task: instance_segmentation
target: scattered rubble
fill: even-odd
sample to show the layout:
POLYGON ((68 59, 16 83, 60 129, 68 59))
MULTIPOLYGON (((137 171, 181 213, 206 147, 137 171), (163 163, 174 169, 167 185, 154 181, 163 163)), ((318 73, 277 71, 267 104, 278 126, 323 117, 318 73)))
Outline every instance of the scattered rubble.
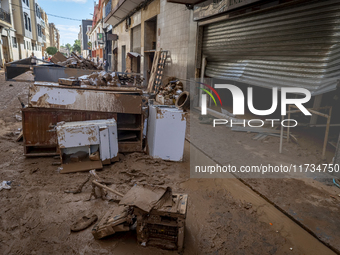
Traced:
POLYGON ((57 52, 53 57, 51 60, 54 63, 64 67, 73 68, 85 69, 94 70, 102 70, 104 69, 101 63, 96 64, 92 61, 84 58, 80 56, 77 56, 77 54, 73 52, 71 53, 71 57, 67 58, 62 58, 59 54, 63 55, 59 52, 57 52))
POLYGON ((183 92, 183 86, 182 82, 173 77, 174 79, 168 82, 165 86, 161 86, 158 91, 156 95, 156 102, 157 102, 163 105, 175 105, 175 103, 180 94, 183 92))
POLYGON ((2 183, 0 183, 0 191, 4 189, 11 189, 11 181, 2 181, 2 183))

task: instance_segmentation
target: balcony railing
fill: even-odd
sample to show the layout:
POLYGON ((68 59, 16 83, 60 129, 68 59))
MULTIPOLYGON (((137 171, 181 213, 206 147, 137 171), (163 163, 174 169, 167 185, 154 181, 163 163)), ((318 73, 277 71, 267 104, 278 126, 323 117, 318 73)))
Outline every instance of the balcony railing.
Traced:
POLYGON ((105 19, 107 15, 111 12, 112 0, 109 0, 106 5, 105 8, 105 17, 104 17, 105 19))
POLYGON ((5 11, 1 8, 0 9, 0 20, 2 20, 10 24, 11 24, 11 18, 9 13, 5 11))

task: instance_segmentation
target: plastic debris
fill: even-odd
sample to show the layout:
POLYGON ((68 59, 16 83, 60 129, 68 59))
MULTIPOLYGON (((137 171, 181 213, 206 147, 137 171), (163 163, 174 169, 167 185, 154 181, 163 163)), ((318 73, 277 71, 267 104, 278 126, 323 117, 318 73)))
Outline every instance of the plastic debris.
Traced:
POLYGON ((3 181, 0 185, 0 191, 3 189, 11 189, 11 185, 10 187, 11 183, 11 181, 3 181))

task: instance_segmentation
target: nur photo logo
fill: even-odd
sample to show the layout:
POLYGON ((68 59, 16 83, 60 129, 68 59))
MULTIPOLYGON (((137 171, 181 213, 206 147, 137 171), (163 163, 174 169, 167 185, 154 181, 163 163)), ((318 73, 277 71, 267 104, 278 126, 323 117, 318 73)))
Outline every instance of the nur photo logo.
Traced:
MULTIPOLYGON (((215 88, 214 88, 207 84, 200 83, 212 91, 213 94, 204 88, 198 88, 207 93, 205 94, 201 94, 201 115, 207 115, 207 103, 208 99, 206 95, 210 96, 216 107, 217 103, 214 94, 218 99, 222 107, 222 99, 215 89, 225 89, 230 90, 233 100, 233 115, 245 115, 245 97, 243 91, 235 85, 227 84, 215 84, 215 88)), ((310 116, 311 114, 303 105, 311 99, 311 93, 307 89, 292 87, 281 87, 281 116, 286 116, 287 112, 287 105, 293 105, 305 115, 310 116), (298 94, 303 96, 299 98, 287 98, 287 94, 298 94)), ((271 97, 272 104, 269 109, 261 110, 254 108, 254 101, 253 88, 248 86, 247 91, 247 106, 249 111, 253 114, 259 116, 268 116, 272 114, 277 110, 279 93, 278 94, 279 87, 272 87, 272 99, 271 97)), ((229 119, 214 119, 213 126, 230 123, 230 125, 241 125, 246 126, 246 124, 251 127, 262 127, 266 122, 270 122, 273 127, 275 122, 281 119, 266 119, 264 120, 260 119, 242 120, 235 122, 235 119, 231 118, 229 119), (261 123, 256 125, 253 123, 261 123)), ((296 120, 292 119, 283 119, 280 124, 286 127, 294 127, 298 124, 296 120)))

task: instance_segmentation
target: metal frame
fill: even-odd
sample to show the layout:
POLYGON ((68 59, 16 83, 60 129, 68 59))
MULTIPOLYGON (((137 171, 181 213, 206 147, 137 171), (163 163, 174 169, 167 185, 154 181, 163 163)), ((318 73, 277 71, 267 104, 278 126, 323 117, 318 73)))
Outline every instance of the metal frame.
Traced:
MULTIPOLYGON (((307 110, 313 114, 326 118, 327 120, 325 135, 324 140, 322 154, 322 159, 325 159, 326 147, 327 147, 329 131, 331 115, 332 111, 332 107, 330 106, 324 106, 326 107, 312 108, 308 108, 307 110), (320 110, 323 109, 328 109, 328 114, 325 114, 318 111, 316 110, 320 110)), ((297 107, 292 105, 289 105, 288 110, 288 118, 287 137, 287 142, 289 142, 290 138, 290 126, 289 128, 290 121, 290 117, 291 113, 295 113, 300 112, 302 111, 297 107), (291 110, 291 108, 295 108, 299 110, 291 110)), ((280 144, 280 153, 282 153, 282 149, 283 131, 283 127, 281 124, 280 144)))

